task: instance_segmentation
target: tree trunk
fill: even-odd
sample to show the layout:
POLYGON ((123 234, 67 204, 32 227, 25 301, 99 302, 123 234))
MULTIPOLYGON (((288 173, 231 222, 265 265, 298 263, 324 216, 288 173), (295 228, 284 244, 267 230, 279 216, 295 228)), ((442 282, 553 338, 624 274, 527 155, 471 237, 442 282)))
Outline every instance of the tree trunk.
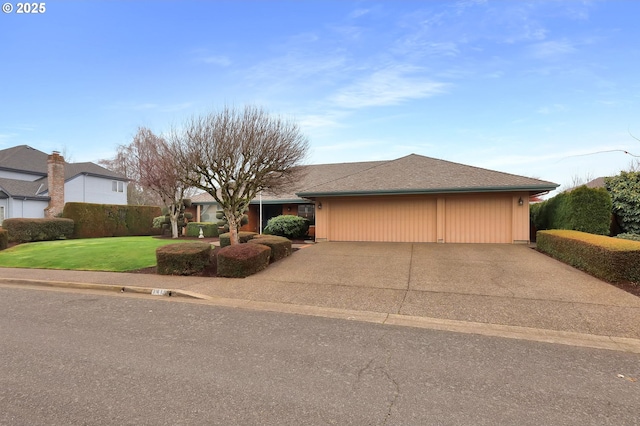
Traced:
POLYGON ((238 228, 237 221, 237 220, 234 214, 227 214, 227 219, 229 227, 230 238, 230 242, 233 246, 235 244, 239 244, 238 228))
POLYGON ((170 218, 172 233, 172 238, 176 239, 179 238, 178 231, 178 218, 179 214, 176 210, 175 207, 171 207, 170 210, 170 218))

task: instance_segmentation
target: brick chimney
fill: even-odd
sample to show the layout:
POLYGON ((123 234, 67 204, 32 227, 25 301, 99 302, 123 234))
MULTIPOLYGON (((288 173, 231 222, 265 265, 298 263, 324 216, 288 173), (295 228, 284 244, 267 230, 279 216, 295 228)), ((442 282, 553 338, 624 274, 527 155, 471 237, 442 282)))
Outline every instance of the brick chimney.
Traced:
POLYGON ((45 210, 45 217, 55 217, 62 213, 65 204, 64 197, 65 172, 64 167, 65 163, 63 158, 58 151, 54 151, 50 156, 49 154, 47 163, 48 169, 48 191, 50 199, 48 207, 45 210))

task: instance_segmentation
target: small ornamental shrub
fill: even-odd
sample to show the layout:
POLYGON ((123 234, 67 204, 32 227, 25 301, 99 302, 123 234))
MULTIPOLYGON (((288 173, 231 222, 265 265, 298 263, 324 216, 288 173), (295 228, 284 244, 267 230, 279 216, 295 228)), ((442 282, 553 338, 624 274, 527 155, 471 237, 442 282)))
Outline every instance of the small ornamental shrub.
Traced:
POLYGON ((279 215, 268 220, 267 225, 264 230, 264 234, 270 234, 280 236, 291 239, 297 239, 302 238, 307 234, 309 227, 309 221, 302 217, 291 215, 279 215))
POLYGON ((218 237, 218 228, 217 224, 204 222, 188 222, 186 229, 186 236, 191 237, 198 237, 200 232, 200 228, 202 226, 203 236, 208 238, 211 237, 218 237))
POLYGON ((3 250, 7 248, 8 246, 8 231, 4 230, 5 229, 0 228, 0 250, 3 250))
POLYGON ((290 240, 284 237, 265 235, 261 235, 263 236, 258 236, 248 241, 249 244, 261 244, 267 246, 271 249, 270 263, 274 262, 288 256, 292 253, 292 244, 290 240))
MULTIPOLYGON (((260 234, 254 232, 238 231, 239 243, 245 243, 260 234)), ((230 233, 224 233, 219 235, 220 241, 220 246, 222 247, 231 246, 230 239, 230 233)))
POLYGON ((219 250, 217 254, 217 276, 222 277, 243 278, 256 273, 266 268, 269 264, 271 249, 265 245, 255 244, 237 244, 224 247, 219 250))
POLYGON ((163 224, 165 221, 165 216, 158 216, 153 218, 153 225, 152 225, 154 229, 161 229, 163 224))
POLYGON ((640 242, 567 230, 537 231, 537 249, 557 259, 584 271, 598 278, 611 282, 629 281, 640 284, 640 242))
POLYGON ((163 275, 190 275, 198 273, 204 270, 210 264, 211 250, 211 245, 206 243, 197 242, 191 243, 179 243, 162 246, 156 249, 157 273, 163 275))
POLYGON ((3 223, 3 227, 8 233, 8 241, 21 243, 39 241, 48 241, 61 239, 65 239, 71 237, 74 231, 74 221, 70 219, 56 218, 13 218, 9 219, 5 219, 3 223))

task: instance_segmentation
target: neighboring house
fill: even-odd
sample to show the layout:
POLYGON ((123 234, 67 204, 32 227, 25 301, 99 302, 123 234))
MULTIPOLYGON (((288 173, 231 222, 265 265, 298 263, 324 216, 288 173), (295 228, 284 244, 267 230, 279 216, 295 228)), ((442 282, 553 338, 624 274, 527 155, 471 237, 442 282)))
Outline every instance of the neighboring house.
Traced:
POLYGON ((588 188, 605 188, 605 177, 599 177, 590 181, 585 184, 588 188))
POLYGON ((50 155, 25 145, 0 150, 0 222, 6 218, 32 218, 53 217, 61 213, 66 202, 82 202, 112 204, 127 204, 127 178, 119 173, 112 172, 92 162, 76 163, 66 163, 61 155, 55 151, 50 155))
MULTIPOLYGON (((263 222, 279 214, 295 214, 309 218, 312 222, 316 241, 381 241, 404 242, 479 243, 529 243, 529 198, 555 189, 560 185, 551 182, 469 166, 413 154, 395 160, 303 166, 307 174, 293 187, 278 195, 263 194, 262 200, 256 199, 251 202, 249 215, 250 221, 243 229, 257 231, 261 204, 263 222)), ((216 203, 209 194, 202 194, 191 199, 197 207, 198 220, 215 221, 216 203)))

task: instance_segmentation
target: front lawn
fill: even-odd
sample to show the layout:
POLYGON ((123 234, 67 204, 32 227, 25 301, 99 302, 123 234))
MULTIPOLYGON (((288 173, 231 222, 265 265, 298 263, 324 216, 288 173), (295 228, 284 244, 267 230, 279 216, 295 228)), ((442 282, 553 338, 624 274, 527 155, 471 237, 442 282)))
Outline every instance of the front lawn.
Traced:
POLYGON ((78 270, 113 271, 118 272, 136 270, 156 266, 155 249, 163 245, 190 241, 183 239, 162 239, 144 236, 142 237, 120 237, 85 239, 64 240, 40 242, 21 244, 0 252, 0 267, 32 268, 49 269, 78 270))

